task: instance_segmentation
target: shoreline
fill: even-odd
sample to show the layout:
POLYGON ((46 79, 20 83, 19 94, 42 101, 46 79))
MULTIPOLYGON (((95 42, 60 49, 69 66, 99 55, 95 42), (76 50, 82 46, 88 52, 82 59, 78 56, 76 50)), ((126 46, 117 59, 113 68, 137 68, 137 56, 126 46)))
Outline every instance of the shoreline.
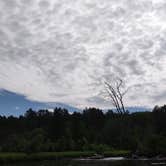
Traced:
POLYGON ((130 151, 124 150, 113 150, 111 151, 107 151, 103 152, 100 154, 98 154, 94 151, 75 151, 55 152, 47 152, 29 153, 10 152, 1 152, 0 155, 0 163, 4 163, 23 162, 35 161, 50 160, 67 160, 84 161, 107 161, 105 162, 114 161, 155 161, 157 162, 162 161, 166 161, 166 157, 152 156, 154 157, 142 156, 138 156, 138 158, 132 158, 132 155, 130 151))
POLYGON ((102 153, 102 155, 98 154, 97 155, 95 151, 75 151, 57 152, 47 152, 29 153, 31 154, 16 152, 1 152, 0 155, 0 163, 9 163, 13 162, 28 161, 33 161, 50 160, 68 159, 73 159, 90 158, 99 156, 103 158, 107 157, 126 156, 126 157, 129 155, 130 151, 119 151, 115 150, 117 151, 107 151, 102 153))

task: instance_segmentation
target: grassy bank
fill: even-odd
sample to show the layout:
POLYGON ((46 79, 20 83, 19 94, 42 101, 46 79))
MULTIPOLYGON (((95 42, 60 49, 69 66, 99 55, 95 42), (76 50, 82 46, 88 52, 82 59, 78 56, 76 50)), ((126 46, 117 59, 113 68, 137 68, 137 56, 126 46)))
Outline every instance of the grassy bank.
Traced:
POLYGON ((27 160, 27 155, 24 153, 0 153, 0 163, 13 162, 18 161, 22 161, 27 160))
MULTIPOLYGON (((0 161, 1 163, 23 161, 43 160, 48 160, 65 159, 75 158, 86 157, 90 157, 94 155, 96 153, 93 151, 71 151, 69 152, 44 152, 28 154, 24 153, 0 153, 0 161)), ((131 153, 129 151, 115 150, 113 151, 107 151, 102 153, 105 157, 116 156, 127 156, 131 153)))

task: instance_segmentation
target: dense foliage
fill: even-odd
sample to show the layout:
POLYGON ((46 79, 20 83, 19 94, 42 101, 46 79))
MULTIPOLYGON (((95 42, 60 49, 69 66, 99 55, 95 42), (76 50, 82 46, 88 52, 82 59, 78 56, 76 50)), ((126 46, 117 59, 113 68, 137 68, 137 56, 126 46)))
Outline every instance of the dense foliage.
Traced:
POLYGON ((24 116, 16 117, 5 117, 0 116, 0 151, 11 152, 24 152, 29 153, 34 152, 65 151, 86 151, 91 150, 99 152, 115 149, 122 149, 131 150, 134 152, 146 154, 166 154, 166 106, 159 107, 157 105, 152 112, 138 112, 134 113, 118 114, 110 110, 104 114, 101 109, 91 108, 85 109, 82 113, 76 112, 71 114, 65 109, 55 108, 53 113, 46 110, 40 110, 36 112, 30 108, 24 116))

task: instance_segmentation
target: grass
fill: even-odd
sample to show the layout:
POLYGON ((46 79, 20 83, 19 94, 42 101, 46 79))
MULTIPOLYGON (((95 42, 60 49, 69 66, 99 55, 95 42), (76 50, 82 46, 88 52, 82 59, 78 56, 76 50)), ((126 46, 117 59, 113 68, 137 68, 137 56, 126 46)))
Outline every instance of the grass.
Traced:
POLYGON ((3 152, 5 153, 0 153, 0 163, 12 162, 21 161, 25 161, 42 160, 54 160, 64 158, 68 159, 73 158, 86 157, 95 155, 93 151, 84 151, 86 152, 78 151, 71 151, 69 152, 47 152, 33 153, 29 154, 23 153, 7 153, 3 152))
POLYGON ((48 159, 48 160, 60 158, 77 158, 84 157, 93 156, 95 152, 91 151, 71 151, 69 152, 43 152, 31 154, 29 157, 31 159, 48 159))
POLYGON ((22 161, 26 160, 27 156, 25 153, 0 153, 0 161, 1 163, 4 162, 2 163, 7 162, 22 161))
MULTIPOLYGON (((24 153, 0 153, 0 163, 12 162, 25 161, 42 160, 53 160, 65 158, 66 159, 76 158, 85 157, 90 157, 94 155, 96 153, 93 151, 71 151, 67 152, 44 152, 28 154, 24 153)), ((120 150, 113 150, 111 151, 106 151, 102 154, 106 157, 124 156, 128 156, 130 153, 130 151, 120 150)))

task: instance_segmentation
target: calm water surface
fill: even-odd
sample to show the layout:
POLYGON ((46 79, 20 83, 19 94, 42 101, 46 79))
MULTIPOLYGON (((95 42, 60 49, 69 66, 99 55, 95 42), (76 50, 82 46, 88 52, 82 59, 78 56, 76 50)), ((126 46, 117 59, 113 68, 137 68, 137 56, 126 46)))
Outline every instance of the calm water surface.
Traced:
POLYGON ((33 162, 22 163, 4 164, 1 166, 166 166, 166 161, 140 161, 136 160, 128 161, 124 160, 126 161, 121 160, 123 161, 70 161, 63 160, 59 161, 49 161, 33 162))

